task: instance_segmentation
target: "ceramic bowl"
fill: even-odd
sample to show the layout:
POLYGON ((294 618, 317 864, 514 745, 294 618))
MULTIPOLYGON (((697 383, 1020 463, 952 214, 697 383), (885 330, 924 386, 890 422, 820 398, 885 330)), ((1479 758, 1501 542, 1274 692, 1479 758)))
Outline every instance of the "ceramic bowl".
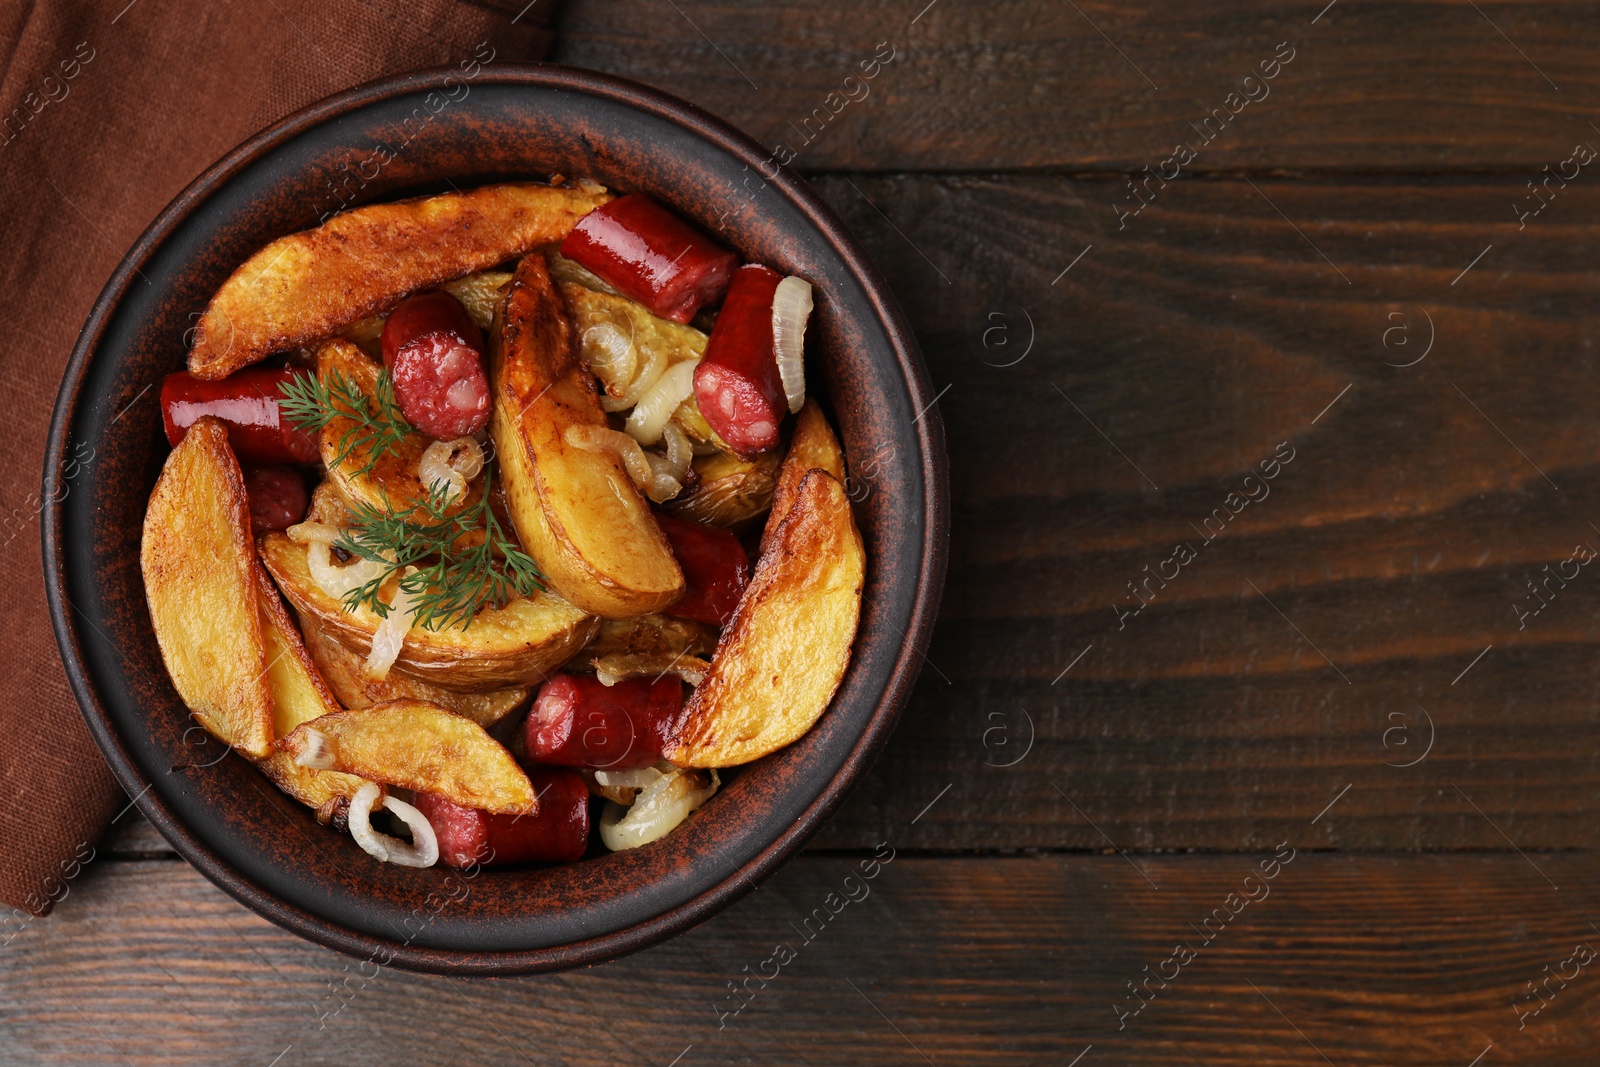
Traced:
POLYGON ((311 940, 380 964, 463 975, 529 974, 593 963, 643 948, 703 921, 769 875, 830 816, 885 744, 916 678, 942 589, 948 526, 946 468, 941 425, 915 341, 887 286, 834 214, 800 177, 776 169, 760 145, 692 105, 628 81, 548 64, 423 71, 351 89, 293 115, 234 150, 179 195, 135 244, 95 304, 73 352, 54 411, 44 485, 44 563, 53 624, 70 682, 94 736, 123 787, 174 848, 219 887, 259 914, 311 940), (164 670, 148 614, 138 561, 142 511, 167 450, 156 399, 161 378, 184 365, 189 330, 220 283, 258 247, 345 208, 499 180, 536 178, 559 173, 654 196, 749 258, 810 279, 817 290, 812 372, 841 432, 869 564, 854 659, 828 711, 801 741, 737 772, 709 804, 669 836, 646 847, 565 866, 489 869, 472 878, 441 868, 416 870, 380 864, 281 793, 249 764, 207 736, 182 705, 164 670))

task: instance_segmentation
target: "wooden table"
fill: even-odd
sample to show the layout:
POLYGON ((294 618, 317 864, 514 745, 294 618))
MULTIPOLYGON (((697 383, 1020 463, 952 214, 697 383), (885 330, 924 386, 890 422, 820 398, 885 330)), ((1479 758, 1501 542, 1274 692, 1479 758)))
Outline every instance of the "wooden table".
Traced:
POLYGON ((806 853, 729 911, 667 945, 590 971, 504 982, 365 973, 238 908, 128 814, 58 912, 20 931, 0 968, 0 1061, 38 1063, 1020 1064, 1593 1064, 1600 1053, 1600 898, 1595 889, 1599 574, 1584 565, 1600 544, 1600 324, 1593 295, 1600 179, 1581 158, 1597 149, 1597 9, 1573 3, 1096 3, 1049 0, 823 0, 791 5, 585 0, 564 9, 555 59, 632 76, 704 105, 772 145, 782 141, 886 272, 919 333, 947 429, 954 496, 953 562, 938 633, 900 732, 869 780, 806 853), (895 859, 810 941, 798 927, 880 843, 895 859), (782 942, 799 950, 775 980, 729 992, 782 942), (846 80, 859 61, 892 53, 871 81, 846 80))

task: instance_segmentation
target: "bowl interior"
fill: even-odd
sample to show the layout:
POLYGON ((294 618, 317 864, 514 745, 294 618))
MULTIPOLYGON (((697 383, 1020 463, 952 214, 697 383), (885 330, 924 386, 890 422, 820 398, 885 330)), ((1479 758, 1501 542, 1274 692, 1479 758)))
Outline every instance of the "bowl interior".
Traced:
POLYGON ((762 178, 759 147, 670 98, 598 76, 531 66, 466 78, 422 73, 344 94, 274 128, 230 156, 175 202, 131 253, 87 325, 59 400, 47 480, 46 566, 59 638, 81 704, 125 787, 180 851, 223 888, 269 917, 334 947, 428 969, 484 973, 547 969, 618 955, 696 922, 747 888, 815 829, 884 741, 915 672, 915 645, 924 642, 942 575, 942 455, 935 415, 917 419, 927 393, 913 344, 874 276, 826 208, 798 183, 762 178), (147 613, 138 562, 143 508, 166 452, 155 393, 162 376, 183 366, 188 331, 216 288, 252 251, 346 206, 555 172, 657 197, 747 257, 811 279, 818 295, 809 363, 830 401, 856 481, 857 514, 870 556, 855 657, 828 713, 802 741, 746 769, 689 822, 653 846, 561 867, 486 871, 472 878, 440 868, 419 871, 380 864, 283 795, 246 762, 206 736, 179 700, 165 673, 147 613))

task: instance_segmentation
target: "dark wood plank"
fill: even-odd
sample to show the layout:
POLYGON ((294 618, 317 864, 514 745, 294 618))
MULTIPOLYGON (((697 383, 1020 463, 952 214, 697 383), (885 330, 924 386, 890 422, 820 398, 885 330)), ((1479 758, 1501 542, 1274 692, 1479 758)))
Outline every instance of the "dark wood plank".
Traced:
POLYGON ((923 859, 900 853, 868 883, 849 882, 858 898, 805 939, 799 924, 858 868, 859 857, 803 857, 721 916, 667 945, 609 965, 553 977, 473 982, 367 969, 280 931, 234 904, 183 863, 133 862, 92 865, 54 916, 28 924, 0 951, 5 1063, 361 1065, 398 1062, 615 1064, 822 1063, 1066 1063, 1092 1045, 1080 1063, 1308 1065, 1319 1061, 1313 1046, 1336 1064, 1466 1064, 1493 1043, 1492 1063, 1590 1064, 1596 1055, 1600 984, 1589 965, 1519 1027, 1518 1010, 1537 1005, 1526 984, 1560 968, 1579 943, 1595 947, 1593 861, 1570 855, 1497 855, 1362 857, 1290 850, 1277 868, 1263 855, 1138 858, 1138 870, 1116 855, 923 859), (719 1020, 717 1005, 733 1006, 727 983, 759 968, 782 942, 796 955, 738 1014, 719 1020), (1178 977, 1149 985, 1149 1001, 1135 1016, 1127 983, 1144 981, 1146 966, 1178 977), (1197 953, 1183 968, 1167 962, 1180 941, 1197 953))
POLYGON ((756 0, 662 5, 651 0, 568 0, 558 24, 556 60, 622 74, 671 91, 736 123, 775 151, 781 143, 800 153, 796 165, 807 170, 986 170, 1020 168, 1132 171, 1159 165, 1182 140, 1199 150, 1190 173, 1246 169, 1405 170, 1512 168, 1532 179, 1542 165, 1563 160, 1576 141, 1594 138, 1578 104, 1592 98, 1600 80, 1590 54, 1600 12, 1580 3, 1382 3, 1341 0, 1318 18, 1327 0, 1111 4, 1010 0, 982 4, 896 0, 769 5, 756 0), (881 42, 894 50, 894 60, 864 85, 844 82, 881 42), (1294 57, 1266 84, 1242 82, 1279 50, 1294 57), (1214 124, 1209 144, 1190 126, 1231 105, 1239 114, 1214 124), (1261 100, 1242 104, 1244 88, 1261 100))
POLYGON ((1600 819, 1580 798, 1600 787, 1600 738, 1594 728, 1600 579, 1586 568, 1521 630, 1514 605, 1538 606, 1526 586, 1585 544, 1600 550, 1600 514, 1587 505, 1600 484, 1600 375, 1590 269, 1600 186, 1572 185, 1521 232, 1507 221, 1516 181, 1199 181, 1169 188, 1121 233, 1108 218, 1113 184, 1052 177, 893 177, 819 180, 893 282, 923 344, 948 436, 955 507, 953 561, 939 628, 916 697, 882 764, 820 840, 855 847, 880 839, 903 809, 954 785, 907 839, 919 848, 1102 847, 1154 849, 1266 847, 1352 786, 1318 831, 1318 844, 1357 849, 1588 847, 1600 819), (1220 534, 1207 544, 1199 528, 1284 441, 1295 455, 1220 534), (1184 541, 1197 556, 1125 627, 1117 613, 1140 604, 1127 588, 1167 561, 1184 541))

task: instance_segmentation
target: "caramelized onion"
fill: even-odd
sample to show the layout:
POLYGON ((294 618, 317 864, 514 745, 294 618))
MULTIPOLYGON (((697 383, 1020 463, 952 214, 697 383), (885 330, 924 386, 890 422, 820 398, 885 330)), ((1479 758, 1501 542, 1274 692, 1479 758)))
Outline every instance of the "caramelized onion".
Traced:
MULTIPOLYGON (((620 295, 614 288, 576 262, 563 256, 553 250, 546 253, 550 274, 555 281, 574 283, 604 293, 615 296, 620 295)), ((554 249, 556 245, 550 245, 549 249, 554 249)), ((580 180, 578 184, 583 185, 584 181, 580 180)))
POLYGON ((654 767, 615 770, 596 770, 593 776, 601 787, 644 788, 660 780, 664 775, 662 771, 654 767))
POLYGON ((663 427, 663 436, 667 444, 666 465, 666 472, 679 482, 683 482, 688 472, 693 459, 693 449, 691 439, 675 423, 669 422, 663 427))
POLYGON ((647 361, 621 395, 615 398, 603 397, 601 401, 603 409, 609 412, 617 412, 629 409, 635 405, 648 389, 654 386, 667 368, 668 360, 664 351, 659 346, 653 346, 644 353, 647 361))
POLYGON ((666 654, 613 653, 596 657, 592 664, 597 681, 609 688, 624 680, 641 677, 659 678, 668 674, 674 674, 688 684, 697 688, 703 684, 705 673, 709 668, 708 662, 700 658, 681 654, 663 664, 666 654))
POLYGON ((600 820, 600 837, 607 848, 614 851, 638 847, 656 840, 672 830, 714 794, 721 783, 715 770, 704 772, 675 768, 642 789, 631 807, 625 808, 613 802, 608 802, 600 820))
POLYGON ((643 445, 653 445, 660 441, 664 429, 681 403, 688 399, 694 392, 694 374, 700 360, 692 359, 676 363, 662 373, 654 384, 641 396, 627 419, 626 431, 643 445))
POLYGON ((622 460, 630 477, 639 489, 648 489, 653 481, 653 472, 645 453, 636 440, 624 433, 601 426, 581 424, 569 426, 565 432, 565 441, 574 447, 595 452, 607 452, 617 456, 622 460))
POLYGON ((580 354, 590 369, 605 385, 607 394, 624 394, 637 368, 637 350, 631 338, 610 321, 594 323, 583 331, 580 340, 580 354))

